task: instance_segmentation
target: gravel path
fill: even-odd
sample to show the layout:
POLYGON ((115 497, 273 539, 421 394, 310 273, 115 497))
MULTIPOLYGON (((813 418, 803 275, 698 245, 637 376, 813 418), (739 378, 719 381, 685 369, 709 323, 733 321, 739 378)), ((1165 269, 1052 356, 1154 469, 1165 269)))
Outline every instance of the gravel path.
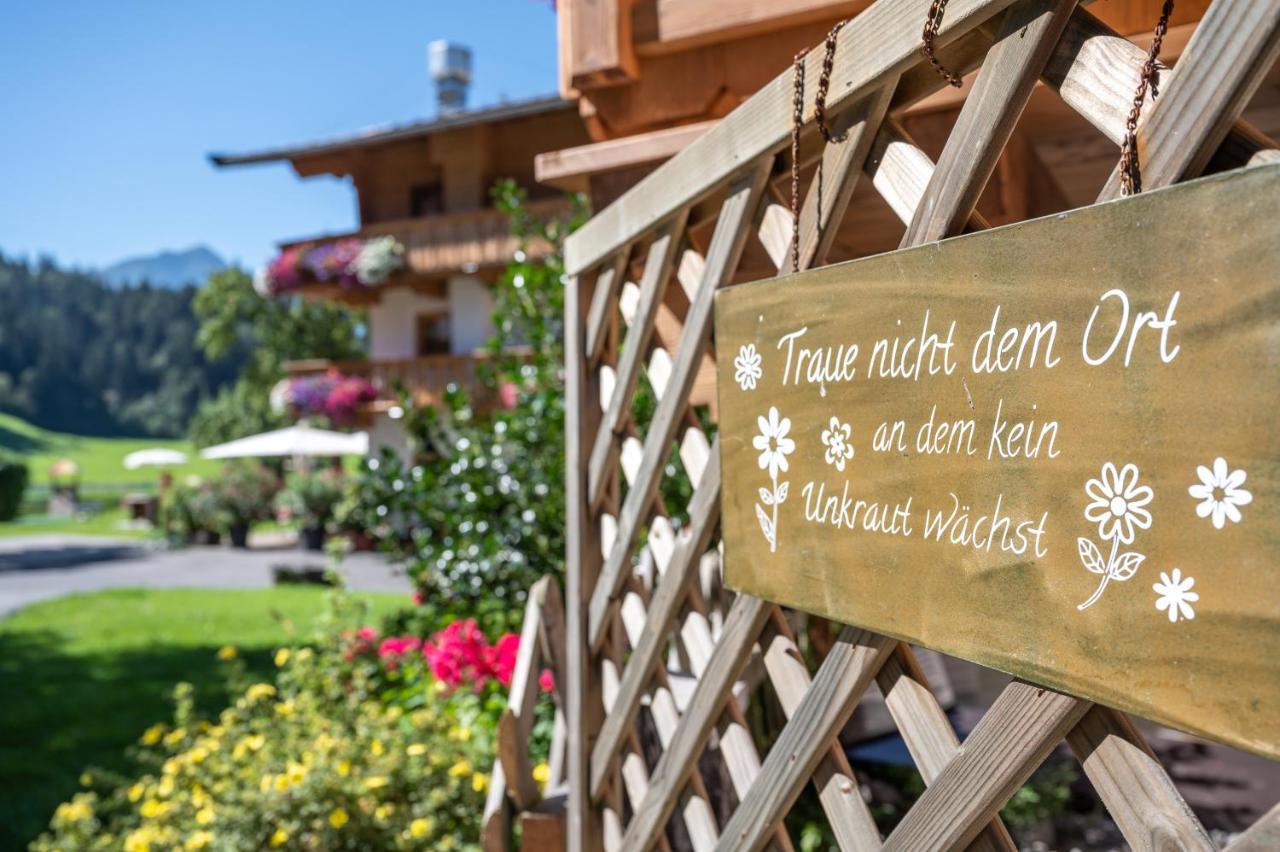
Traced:
MULTIPOLYGON (((209 588, 263 588, 273 585, 273 567, 325 568, 327 555, 305 552, 295 547, 246 550, 235 550, 224 547, 195 547, 169 551, 151 542, 91 536, 43 535, 0 539, 0 619, 28 604, 74 593, 124 587, 165 588, 186 587, 209 588)), ((340 568, 352 590, 409 593, 411 586, 405 575, 379 554, 357 553, 347 557, 340 568)))

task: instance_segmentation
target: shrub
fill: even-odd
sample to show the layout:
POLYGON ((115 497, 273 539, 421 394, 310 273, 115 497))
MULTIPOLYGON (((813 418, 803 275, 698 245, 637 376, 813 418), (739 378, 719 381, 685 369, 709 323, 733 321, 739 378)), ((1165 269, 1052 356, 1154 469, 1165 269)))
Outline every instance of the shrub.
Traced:
POLYGON ((0 521, 12 520, 18 513, 29 478, 29 471, 25 463, 13 456, 0 455, 0 521))
POLYGON ((257 462, 239 462, 229 464, 224 467, 214 489, 223 516, 231 525, 269 519, 272 513, 273 500, 279 488, 277 476, 270 470, 257 462))
POLYGON ((328 468, 317 471, 299 471, 291 474, 284 489, 276 497, 276 507, 308 528, 323 528, 332 519, 334 511, 343 494, 343 483, 340 471, 328 468))
POLYGON ((213 486, 198 477, 189 477, 170 488, 162 497, 160 505, 160 519, 167 538, 177 542, 191 541, 199 532, 217 532, 227 526, 228 520, 221 501, 213 486))
MULTIPOLYGON (((339 628, 344 598, 338 594, 338 618, 316 645, 277 650, 279 671, 274 683, 245 684, 238 662, 229 662, 229 675, 240 697, 213 722, 196 718, 190 686, 179 686, 173 724, 150 727, 141 738, 139 756, 152 769, 137 779, 91 788, 59 807, 47 831, 31 847, 36 850, 126 849, 475 849, 494 745, 494 728, 504 700, 493 679, 456 689, 429 676, 411 639, 389 643, 371 629, 339 628)), ((490 649, 480 655, 496 673, 514 658, 513 637, 489 645, 463 624, 440 641, 490 649)), ((224 649, 219 656, 234 657, 234 649, 224 649)))

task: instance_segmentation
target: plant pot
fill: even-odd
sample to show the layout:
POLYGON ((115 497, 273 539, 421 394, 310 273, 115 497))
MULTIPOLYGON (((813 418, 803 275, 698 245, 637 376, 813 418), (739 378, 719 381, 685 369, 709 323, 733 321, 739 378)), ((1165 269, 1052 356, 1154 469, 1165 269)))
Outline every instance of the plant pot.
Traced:
POLYGON ((241 549, 247 549, 248 545, 249 523, 231 523, 228 531, 231 547, 241 549))
POLYGON ((322 551, 324 546, 325 538, 325 529, 321 526, 315 527, 306 527, 302 529, 302 538, 304 549, 311 551, 322 551))

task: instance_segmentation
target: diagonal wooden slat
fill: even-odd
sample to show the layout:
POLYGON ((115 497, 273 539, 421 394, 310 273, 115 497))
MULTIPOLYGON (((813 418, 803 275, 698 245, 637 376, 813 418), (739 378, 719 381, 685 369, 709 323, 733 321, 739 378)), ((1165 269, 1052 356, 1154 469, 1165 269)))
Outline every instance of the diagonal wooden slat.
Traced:
POLYGON ((1233 841, 1227 846, 1225 852, 1271 852, 1280 847, 1280 804, 1276 804, 1252 826, 1233 841))
POLYGON ((1023 0, 1006 11, 995 41, 974 82, 901 243, 905 247, 936 240, 957 232, 972 212, 1027 103, 1036 84, 1075 7, 1077 0, 1023 0))
MULTIPOLYGON (((877 675, 877 682, 884 697, 886 707, 893 719, 926 785, 931 785, 960 750, 959 739, 930 688, 913 652, 905 643, 899 643, 877 675)), ((1017 847, 997 815, 969 846, 969 850, 1013 850, 1017 847)))
MULTIPOLYGON (((829 744, 813 775, 813 781, 836 840, 842 850, 877 848, 881 842, 881 836, 862 797, 860 787, 842 747, 837 739, 829 744)), ((794 716, 811 684, 810 675, 780 610, 774 606, 771 619, 762 637, 765 665, 770 681, 788 720, 794 716)))
POLYGON ((619 686, 617 698, 599 733, 592 753, 591 788, 593 797, 600 797, 609 774, 612 762, 626 732, 632 724, 645 687, 660 664, 663 647, 697 566, 697 560, 708 546, 719 520, 720 479, 718 445, 715 445, 705 474, 691 505, 690 536, 680 541, 667 568, 661 575, 648 611, 643 633, 636 642, 619 686))
MULTIPOLYGON (((661 166, 568 238, 565 245, 566 271, 580 273, 680 208, 709 194, 732 170, 783 149, 789 137, 793 90, 791 70, 787 69, 714 127, 678 155, 661 166)), ((920 29, 932 0, 879 0, 856 17, 842 30, 834 57, 828 106, 832 113, 866 95, 919 61, 920 29)), ((1013 0, 950 0, 936 43, 943 46, 1007 7, 1013 0)), ((823 51, 811 51, 805 62, 805 79, 818 79, 823 51)), ((806 115, 811 111, 815 87, 806 87, 806 115)))
MULTIPOLYGON (((883 86, 832 119, 831 130, 837 142, 825 146, 818 169, 812 180, 801 209, 799 228, 799 258, 801 270, 824 262, 836 235, 873 142, 886 114, 898 79, 894 77, 883 86)), ((788 270, 789 253, 779 265, 780 272, 788 270)))
MULTIPOLYGON (((714 295, 729 279, 738 264, 771 162, 755 163, 735 180, 725 201, 707 255, 703 278, 686 317, 685 327, 669 381, 656 410, 644 443, 644 454, 636 480, 628 492, 620 512, 618 534, 593 594, 592 612, 602 614, 608 601, 620 588, 635 540, 655 493, 683 415, 696 372, 710 341, 714 295)), ((588 637, 592 646, 598 645, 603 633, 603 618, 590 622, 588 637)))
POLYGON ((1049 689, 1015 681, 1009 685, 966 739, 963 750, 941 772, 886 840, 883 850, 952 849, 968 845, 1092 705, 1087 702, 1049 689))
POLYGON ((628 410, 644 360, 648 354, 654 330, 654 321, 670 278, 687 215, 685 209, 660 229, 649 250, 639 288, 639 295, 612 391, 602 422, 594 440, 588 468, 588 496, 592 507, 598 507, 603 494, 611 446, 628 416, 628 410))
POLYGON ((622 286, 628 252, 624 249, 619 251, 612 261, 605 264, 597 277, 595 287, 586 322, 586 351, 588 362, 593 364, 599 360, 617 301, 617 296, 622 286))
POLYGON ((1142 738, 1124 714, 1108 708, 1094 706, 1068 735, 1067 740, 1111 816, 1134 852, 1157 852, 1168 849, 1213 851, 1216 847, 1142 738))
MULTIPOLYGON (((1197 27, 1175 69, 1169 73, 1154 104, 1138 125, 1138 150, 1144 189, 1153 189, 1198 175, 1217 149, 1280 53, 1280 4, 1250 0, 1215 0, 1197 27)), ((1099 202, 1120 196, 1118 166, 1099 195, 1099 202)))
POLYGON ((842 630, 801 701, 767 756, 761 771, 762 782, 753 787, 722 832, 717 852, 733 852, 759 849, 772 824, 783 817, 828 752, 828 745, 848 719, 859 699, 894 646, 894 639, 847 626, 842 630))
POLYGON ((769 603, 741 594, 734 602, 709 666, 698 682, 688 709, 650 776, 650 792, 637 809, 623 839, 622 849, 636 851, 649 849, 660 832, 690 774, 696 771, 696 760, 730 695, 732 685, 744 665, 770 609, 769 603))

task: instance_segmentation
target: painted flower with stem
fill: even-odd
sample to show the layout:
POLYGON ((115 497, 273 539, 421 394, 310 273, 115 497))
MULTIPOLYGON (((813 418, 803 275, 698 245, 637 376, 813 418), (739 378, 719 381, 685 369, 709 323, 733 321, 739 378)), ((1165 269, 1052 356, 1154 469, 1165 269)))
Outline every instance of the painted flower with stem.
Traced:
POLYGON ((762 357, 753 343, 749 343, 741 346, 738 354, 734 361, 735 372, 734 377, 741 390, 753 390, 762 376, 762 357))
POLYGON ((791 426, 790 418, 780 417, 777 407, 771 406, 766 416, 758 416, 759 433, 753 440, 753 447, 760 452, 758 463, 760 470, 768 470, 772 487, 759 489, 761 504, 756 504, 756 513, 763 532, 770 545, 771 552, 776 552, 777 534, 777 508, 787 497, 789 482, 779 482, 777 474, 786 472, 790 468, 787 458, 795 449, 795 441, 788 437, 791 426))
POLYGON ((1180 619, 1189 620, 1196 618, 1191 604, 1199 601, 1199 594, 1190 590, 1195 586, 1195 578, 1188 576, 1183 579, 1180 569, 1174 568, 1171 575, 1162 571, 1160 575, 1160 582, 1153 584, 1152 588, 1158 596, 1155 606, 1158 611, 1166 611, 1170 622, 1175 623, 1180 619))
POLYGON ((1085 486, 1086 495, 1091 499, 1084 511, 1085 518, 1098 525, 1099 534, 1103 541, 1111 543, 1110 553, 1104 561, 1101 549, 1090 539, 1083 537, 1077 539, 1078 552, 1084 567, 1092 573, 1102 575, 1098 587, 1090 597, 1077 607, 1083 611, 1097 601, 1112 580, 1123 582, 1131 578, 1145 558, 1143 554, 1133 552, 1119 553, 1120 544, 1131 544, 1135 537, 1135 529, 1149 529, 1153 518, 1146 507, 1154 497, 1151 487, 1138 484, 1139 470, 1132 462, 1118 469, 1111 461, 1103 465, 1099 479, 1089 479, 1085 486))
POLYGON ((1188 488, 1190 496, 1199 501, 1195 511, 1200 518, 1212 517, 1214 527, 1220 530, 1224 528, 1226 519, 1239 524, 1243 518, 1239 508, 1252 502, 1253 496, 1251 492, 1241 487, 1248 476, 1242 468, 1232 471, 1224 458, 1218 456, 1211 469, 1203 465, 1196 467, 1200 482, 1188 488))
POLYGON ((853 458, 855 452, 851 442, 851 426, 847 423, 843 423, 836 417, 832 415, 827 429, 823 430, 820 437, 822 444, 826 447, 824 458, 827 463, 833 466, 839 471, 843 471, 848 460, 853 458))

